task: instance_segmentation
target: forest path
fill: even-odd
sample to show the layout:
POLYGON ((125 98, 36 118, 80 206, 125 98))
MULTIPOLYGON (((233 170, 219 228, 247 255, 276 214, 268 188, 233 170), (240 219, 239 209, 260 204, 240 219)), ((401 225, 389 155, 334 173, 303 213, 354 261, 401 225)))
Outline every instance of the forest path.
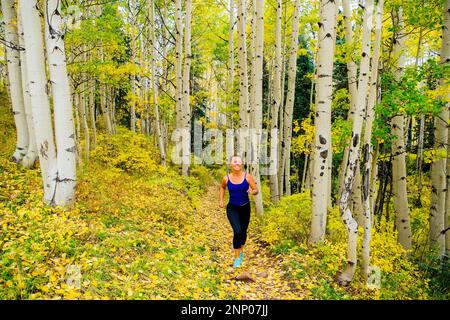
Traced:
POLYGON ((220 291, 229 292, 230 298, 245 299, 302 299, 309 295, 308 289, 294 279, 287 279, 282 266, 282 259, 270 253, 267 247, 258 238, 257 231, 254 226, 254 222, 257 218, 253 206, 252 208, 247 240, 244 250, 245 255, 244 260, 240 268, 233 268, 233 250, 232 243, 233 233, 224 208, 219 208, 219 186, 215 185, 208 188, 195 215, 197 229, 205 235, 210 247, 210 252, 217 256, 212 260, 217 262, 220 291), (236 278, 243 278, 243 280, 236 280, 236 278))

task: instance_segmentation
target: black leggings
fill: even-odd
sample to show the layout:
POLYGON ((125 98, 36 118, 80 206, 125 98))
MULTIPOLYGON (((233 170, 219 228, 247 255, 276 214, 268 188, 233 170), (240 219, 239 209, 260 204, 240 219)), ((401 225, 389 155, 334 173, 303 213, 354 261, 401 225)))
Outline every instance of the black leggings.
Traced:
POLYGON ((226 209, 228 218, 232 227, 234 233, 233 240, 233 248, 238 249, 245 244, 247 237, 247 229, 249 224, 250 218, 250 203, 241 206, 237 206, 230 203, 228 203, 226 209))

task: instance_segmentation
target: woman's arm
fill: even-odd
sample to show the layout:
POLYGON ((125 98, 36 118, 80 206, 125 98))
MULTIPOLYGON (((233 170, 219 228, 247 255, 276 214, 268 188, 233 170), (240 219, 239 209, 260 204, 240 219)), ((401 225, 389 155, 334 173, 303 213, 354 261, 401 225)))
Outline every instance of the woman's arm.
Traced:
POLYGON ((222 208, 224 207, 224 196, 227 183, 227 177, 224 177, 222 180, 220 187, 219 194, 219 207, 222 208))
POLYGON ((249 183, 250 187, 247 192, 252 195, 254 195, 258 194, 259 191, 257 186, 252 176, 253 175, 247 174, 247 182, 249 183))

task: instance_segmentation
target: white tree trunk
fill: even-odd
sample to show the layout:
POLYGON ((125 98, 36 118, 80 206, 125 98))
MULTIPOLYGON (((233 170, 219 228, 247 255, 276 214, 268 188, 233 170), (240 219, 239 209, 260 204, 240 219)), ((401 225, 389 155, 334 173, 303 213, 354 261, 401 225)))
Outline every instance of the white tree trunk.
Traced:
POLYGON ((255 25, 255 49, 254 54, 255 58, 254 62, 254 73, 253 75, 254 79, 253 83, 254 89, 254 112, 253 117, 254 119, 253 128, 256 135, 256 158, 251 167, 252 174, 258 187, 259 191, 255 196, 255 205, 257 215, 263 215, 262 189, 261 184, 260 170, 259 166, 260 160, 260 149, 262 133, 262 103, 263 70, 264 26, 264 0, 257 0, 255 4, 255 17, 254 21, 255 25))
POLYGON ((9 88, 12 107, 16 128, 17 137, 16 148, 12 158, 13 162, 20 163, 27 153, 29 145, 29 140, 27 123, 22 88, 22 78, 20 56, 19 38, 18 34, 16 9, 14 0, 2 0, 1 3, 5 27, 6 54, 9 88))
MULTIPOLYGON (((248 109, 248 79, 247 56, 246 31, 246 0, 238 0, 237 26, 238 38, 238 51, 239 73, 239 125, 241 133, 248 132, 250 115, 247 113, 248 109)), ((247 142, 243 145, 240 145, 239 148, 244 161, 247 161, 247 142)))
MULTIPOLYGON (((278 129, 278 118, 281 101, 282 91, 281 93, 282 69, 282 39, 281 35, 282 31, 282 0, 277 0, 276 19, 275 44, 274 79, 273 102, 270 100, 272 104, 272 111, 271 126, 272 132, 278 129)), ((283 174, 277 171, 277 172, 269 177, 270 181, 270 190, 271 200, 274 204, 278 203, 280 198, 278 182, 278 175, 283 174)), ((277 149, 277 161, 276 165, 278 170, 278 161, 281 161, 278 157, 279 153, 277 149)), ((278 139, 278 134, 270 138, 274 139, 278 139)), ((280 145, 278 140, 277 146, 280 150, 280 145)), ((273 161, 273 156, 270 160, 273 161)))
MULTIPOLYGON (((191 54, 191 30, 192 0, 185 0, 185 24, 184 43, 185 47, 184 54, 183 82, 183 89, 182 96, 183 94, 182 111, 182 127, 185 131, 187 135, 187 143, 190 147, 191 139, 191 132, 190 128, 191 124, 190 117, 191 119, 190 100, 190 76, 191 54)), ((184 158, 182 165, 182 175, 188 175, 190 166, 189 158, 184 158)))
POLYGON ((375 114, 374 112, 374 108, 377 96, 378 74, 379 62, 381 45, 382 27, 382 20, 384 0, 379 0, 376 8, 375 27, 375 34, 373 54, 371 65, 370 84, 368 102, 367 106, 366 121, 364 136, 363 157, 364 157, 363 164, 363 178, 362 191, 364 225, 363 223, 364 235, 362 247, 362 260, 363 274, 366 279, 368 278, 368 271, 370 263, 370 246, 372 222, 372 214, 373 214, 371 202, 372 190, 371 191, 372 163, 372 149, 371 145, 372 127, 375 114))
POLYGON ((335 39, 334 37, 336 25, 336 3, 326 0, 320 0, 320 20, 317 69, 316 97, 315 99, 316 107, 315 130, 315 146, 313 170, 312 200, 313 206, 312 214, 311 231, 309 242, 313 244, 324 240, 326 224, 328 200, 328 185, 329 181, 328 176, 331 165, 330 153, 331 147, 331 114, 333 63, 334 57, 335 39))
POLYGON ((58 177, 57 172, 57 162, 55 146, 54 142, 49 100, 47 95, 46 88, 47 81, 45 71, 46 62, 44 56, 44 50, 41 25, 39 11, 34 1, 19 1, 19 7, 22 17, 24 40, 27 63, 27 78, 29 86, 36 141, 38 149, 39 160, 44 184, 44 202, 50 204, 54 203, 56 191, 56 185, 58 177))
MULTIPOLYGON (((431 197, 430 220, 429 218, 430 228, 430 248, 436 248, 439 254, 444 255, 446 245, 444 229, 447 224, 445 220, 446 216, 445 212, 446 202, 447 187, 446 183, 447 177, 450 173, 446 172, 447 166, 447 159, 444 157, 433 162, 431 172, 432 188, 431 197)), ((438 154, 447 154, 448 133, 449 121, 449 112, 450 102, 443 107, 438 117, 435 117, 434 126, 435 124, 434 137, 434 149, 438 151, 438 154)), ((444 8, 444 22, 442 30, 441 64, 450 65, 450 0, 446 0, 444 8)), ((441 78, 440 85, 445 85, 446 80, 441 78)), ((450 97, 449 92, 446 97, 450 97)))
MULTIPOLYGON (((22 88, 24 105, 28 130, 28 134, 29 140, 28 149, 26 154, 22 160, 22 165, 29 168, 34 167, 35 164, 38 157, 33 120, 32 112, 31 107, 31 102, 29 88, 29 84, 27 80, 27 68, 26 55, 25 50, 21 50, 20 53, 21 70, 22 82, 22 88)), ((20 47, 25 48, 23 40, 23 36, 22 19, 18 11, 18 21, 19 41, 20 47)))
POLYGON ((96 87, 95 80, 92 80, 87 83, 90 83, 89 92, 89 105, 88 109, 89 109, 90 120, 92 128, 92 142, 91 147, 92 145, 92 151, 96 149, 97 138, 96 119, 95 97, 95 91, 96 87))
POLYGON ((57 153, 57 163, 56 192, 54 201, 56 205, 61 206, 71 205, 75 199, 76 177, 76 157, 75 134, 72 103, 69 80, 67 72, 64 40, 64 32, 61 28, 62 24, 62 20, 59 0, 46 0, 45 21, 46 49, 48 61, 54 109, 55 129, 55 134, 57 153))
MULTIPOLYGON (((450 147, 448 147, 447 150, 447 170, 447 187, 446 200, 445 221, 445 230, 446 254, 449 255, 450 253, 450 200, 450 147)), ((449 131, 448 138, 448 146, 450 146, 450 133, 449 131)))
POLYGON ((348 235, 348 242, 347 265, 343 272, 339 276, 338 280, 340 284, 347 285, 352 280, 356 269, 357 259, 357 244, 358 226, 349 207, 351 194, 353 189, 356 173, 359 170, 358 161, 360 153, 360 146, 362 126, 366 108, 366 101, 369 79, 370 60, 371 50, 371 35, 373 12, 373 0, 366 0, 364 6, 363 28, 362 35, 362 56, 360 64, 360 71, 358 81, 358 88, 356 100, 351 144, 349 152, 349 157, 344 176, 344 187, 340 199, 340 208, 341 218, 347 229, 348 235))
POLYGON ((295 94, 296 75, 297 67, 298 43, 300 12, 301 0, 296 0, 295 4, 292 29, 291 45, 290 46, 288 66, 288 88, 286 97, 283 134, 282 166, 280 174, 284 174, 285 188, 285 193, 290 196, 290 156, 292 132, 293 111, 295 94))
POLYGON ((181 0, 175 0, 175 12, 176 34, 175 56, 176 60, 175 62, 176 92, 175 96, 176 102, 176 128, 182 128, 182 118, 183 110, 182 106, 183 102, 183 86, 182 63, 182 56, 183 34, 182 9, 181 0))
MULTIPOLYGON (((131 61, 134 65, 136 62, 136 30, 135 30, 137 22, 136 11, 136 0, 131 0, 130 8, 131 12, 130 11, 131 17, 132 27, 130 36, 131 38, 131 61)), ((136 76, 132 75, 131 79, 132 83, 132 92, 133 96, 132 101, 130 107, 130 128, 132 131, 136 131, 136 116, 135 95, 137 94, 136 85, 136 76)), ((95 149, 95 145, 93 148, 95 149)))
POLYGON ((161 124, 159 112, 158 99, 158 81, 156 71, 156 59, 157 55, 156 44, 156 30, 154 6, 154 0, 149 1, 149 12, 150 28, 149 26, 150 42, 151 64, 152 84, 153 98, 155 117, 157 140, 158 138, 158 145, 160 150, 161 162, 163 166, 166 166, 166 158, 165 151, 161 129, 161 124))
MULTIPOLYGON (((396 215, 396 228, 398 232, 398 242, 407 250, 411 248, 411 232, 408 203, 407 198, 406 169, 406 162, 404 134, 404 116, 400 113, 392 117, 391 126, 391 132, 396 138, 391 147, 393 157, 392 164, 393 193, 394 195, 394 207, 396 215)), ((398 64, 395 76, 399 82, 403 74, 405 62, 405 55, 403 52, 405 48, 405 40, 402 8, 398 9, 396 21, 399 30, 395 35, 395 40, 393 48, 393 56, 398 58, 398 64)))
MULTIPOLYGON (((350 105, 348 114, 347 119, 349 122, 353 122, 357 92, 357 66, 355 62, 351 58, 351 54, 349 51, 346 58, 347 60, 347 70, 349 93, 349 97, 350 105)), ((352 12, 350 6, 349 0, 342 0, 344 21, 345 38, 346 43, 350 49, 353 43, 353 33, 351 19, 352 12)), ((342 192, 344 181, 344 174, 346 165, 347 165, 349 153, 349 145, 344 150, 343 159, 340 167, 339 174, 339 183, 337 201, 339 204, 339 198, 342 192)))
MULTIPOLYGON (((229 3, 230 16, 229 37, 229 52, 228 61, 229 59, 228 68, 228 75, 227 92, 228 90, 226 102, 227 106, 233 104, 234 80, 234 70, 235 66, 234 59, 234 27, 236 19, 235 18, 235 7, 234 0, 230 0, 229 3)), ((232 125, 231 121, 229 125, 232 125)))

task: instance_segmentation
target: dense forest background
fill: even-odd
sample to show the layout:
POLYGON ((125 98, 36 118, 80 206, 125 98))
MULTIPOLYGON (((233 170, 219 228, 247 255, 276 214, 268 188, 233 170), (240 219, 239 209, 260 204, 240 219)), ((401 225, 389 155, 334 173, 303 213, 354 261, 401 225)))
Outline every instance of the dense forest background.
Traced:
POLYGON ((107 0, 2 0, 0 71, 0 298, 10 299, 448 299, 450 283, 449 255, 450 169, 449 143, 450 65, 450 0, 389 0, 343 1, 315 0, 107 0), (248 265, 239 271, 231 268, 231 230, 223 210, 218 207, 218 184, 228 169, 229 155, 239 153, 262 191, 252 199, 248 265), (256 133, 255 140, 239 140, 242 132, 256 133), (231 141, 226 132, 243 129, 231 141), (224 151, 231 145, 231 154, 224 151))

